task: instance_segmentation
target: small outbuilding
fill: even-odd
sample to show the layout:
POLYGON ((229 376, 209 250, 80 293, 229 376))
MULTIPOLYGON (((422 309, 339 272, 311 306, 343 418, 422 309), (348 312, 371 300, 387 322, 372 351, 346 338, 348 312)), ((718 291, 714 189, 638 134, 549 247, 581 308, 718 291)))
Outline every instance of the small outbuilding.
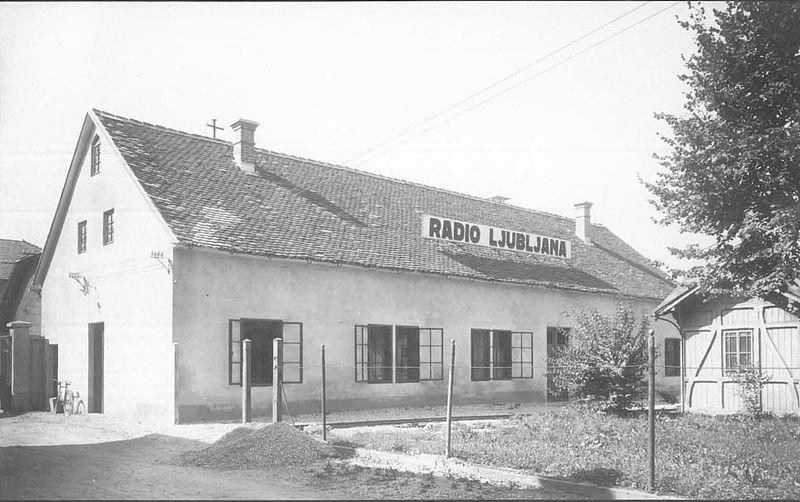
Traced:
MULTIPOLYGON (((682 401, 685 410, 709 413, 736 413, 744 410, 737 377, 744 370, 753 367, 769 378, 761 392, 761 411, 782 415, 796 413, 800 410, 800 318, 775 304, 759 298, 740 299, 730 298, 705 299, 699 294, 700 287, 677 287, 655 311, 657 318, 671 318, 679 325, 682 356, 680 365, 682 401)), ((800 302, 800 290, 792 289, 785 294, 790 302, 800 302)))

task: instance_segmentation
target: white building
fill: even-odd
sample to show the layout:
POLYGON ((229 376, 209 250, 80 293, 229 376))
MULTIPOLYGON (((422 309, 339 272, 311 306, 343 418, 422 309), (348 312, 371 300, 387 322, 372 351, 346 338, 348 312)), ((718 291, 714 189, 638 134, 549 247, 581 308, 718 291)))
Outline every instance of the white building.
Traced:
MULTIPOLYGON (((326 344, 329 409, 442 403, 445 393, 444 370, 448 340, 456 339, 455 402, 547 401, 546 357, 549 344, 558 343, 557 329, 571 326, 565 313, 580 305, 612 311, 619 296, 632 302, 644 313, 652 311, 673 287, 660 271, 603 225, 592 223, 589 203, 576 204, 577 217, 569 218, 255 148, 255 122, 241 120, 234 124, 235 143, 172 130, 94 110, 86 116, 35 279, 42 289, 42 334, 59 345, 59 378, 71 380, 88 399, 88 410, 180 421, 240 414, 241 339, 253 339, 254 414, 267 413, 271 404, 271 339, 281 336, 285 342, 284 373, 287 397, 294 412, 318 409, 320 381, 319 345, 326 344)), ((660 345, 675 328, 666 323, 656 324, 660 345)), ((659 384, 679 383, 679 378, 660 374, 659 384)))

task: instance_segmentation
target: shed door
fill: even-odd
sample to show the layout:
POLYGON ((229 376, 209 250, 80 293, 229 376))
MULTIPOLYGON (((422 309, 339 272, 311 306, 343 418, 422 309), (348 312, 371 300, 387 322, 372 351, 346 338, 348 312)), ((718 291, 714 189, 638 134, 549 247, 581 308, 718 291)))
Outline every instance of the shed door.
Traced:
POLYGON ((717 410, 721 408, 722 402, 720 389, 721 369, 721 355, 718 332, 707 330, 689 330, 684 332, 685 354, 685 388, 686 404, 688 408, 702 410, 717 410))

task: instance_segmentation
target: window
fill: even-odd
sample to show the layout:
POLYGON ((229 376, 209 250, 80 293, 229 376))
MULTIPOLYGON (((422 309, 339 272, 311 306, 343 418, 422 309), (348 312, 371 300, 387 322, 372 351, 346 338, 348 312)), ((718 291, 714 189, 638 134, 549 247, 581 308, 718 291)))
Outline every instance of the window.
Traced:
POLYGON ((77 248, 77 252, 80 254, 85 252, 87 247, 87 224, 86 220, 85 220, 78 223, 77 248))
POLYGON ((681 340, 678 338, 666 338, 665 341, 664 358, 665 370, 664 372, 665 376, 680 376, 681 356, 681 340))
POLYGON ((471 334, 471 377, 472 381, 491 380, 506 380, 514 378, 533 378, 532 353, 532 332, 515 332, 504 330, 472 329, 471 334))
POLYGON ((428 380, 441 380, 443 376, 443 364, 442 353, 443 331, 438 328, 420 328, 413 326, 400 326, 382 325, 355 325, 355 381, 360 382, 376 383, 407 382, 416 382, 428 380))
POLYGON ((302 323, 277 320, 253 319, 230 319, 229 324, 229 338, 228 349, 229 385, 242 385, 242 364, 243 360, 242 347, 242 341, 247 339, 251 340, 251 384, 255 386, 269 386, 273 384, 273 340, 281 337, 283 341, 283 352, 282 379, 284 383, 302 383, 302 323))
POLYGON ((104 212, 103 215, 103 244, 105 245, 109 244, 113 242, 114 232, 114 223, 113 219, 114 215, 114 208, 104 212))
POLYGON ((729 330, 723 331, 725 367, 727 373, 735 373, 741 368, 752 366, 752 330, 748 329, 742 330, 729 330))
POLYGON ((99 173, 100 167, 100 144, 99 137, 95 136, 91 146, 90 171, 90 175, 93 176, 99 173))

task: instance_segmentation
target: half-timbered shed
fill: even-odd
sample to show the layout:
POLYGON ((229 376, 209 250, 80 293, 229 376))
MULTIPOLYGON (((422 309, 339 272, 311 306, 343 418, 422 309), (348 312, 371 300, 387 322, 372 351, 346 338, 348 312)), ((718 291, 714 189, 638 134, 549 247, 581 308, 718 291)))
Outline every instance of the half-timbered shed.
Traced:
MULTIPOLYGON (((663 318, 670 316, 680 325, 682 361, 680 368, 681 373, 683 405, 685 410, 709 413, 737 413, 745 410, 739 382, 742 372, 751 368, 768 378, 761 391, 761 411, 782 415, 800 412, 800 318, 769 302, 759 298, 742 299, 724 298, 705 300, 698 294, 699 287, 677 287, 656 310, 656 316, 663 318)), ((791 301, 799 301, 791 292, 791 301)))
MULTIPOLYGON (((89 411, 180 420, 238 416, 241 409, 243 340, 252 340, 253 415, 271 411, 273 340, 283 339, 284 404, 295 413, 318 410, 321 379, 320 345, 325 344, 328 409, 428 405, 444 403, 450 339, 456 340, 454 402, 547 402, 547 350, 569 341, 570 311, 580 305, 611 313, 621 297, 643 314, 652 312, 674 286, 666 276, 609 229, 591 221, 591 203, 576 203, 574 218, 514 206, 501 199, 476 197, 255 147, 256 122, 241 119, 232 125, 232 141, 195 135, 94 110, 87 113, 36 274, 35 282, 42 289, 42 332, 59 346, 59 378, 70 380, 86 399, 89 411)), ((661 344, 672 327, 665 322, 655 326, 661 344)), ((659 374, 659 382, 667 385, 678 377, 659 374)))

